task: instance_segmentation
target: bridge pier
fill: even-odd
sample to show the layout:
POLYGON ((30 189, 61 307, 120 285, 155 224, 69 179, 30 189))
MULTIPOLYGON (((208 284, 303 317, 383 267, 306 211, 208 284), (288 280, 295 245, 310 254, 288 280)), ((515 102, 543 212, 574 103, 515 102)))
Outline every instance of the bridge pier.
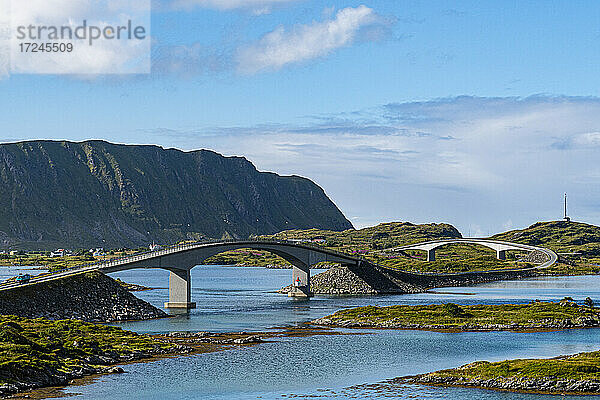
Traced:
POLYGON ((506 260, 506 250, 497 250, 497 259, 500 260, 506 260))
POLYGON ((196 308, 196 303, 191 301, 191 281, 190 270, 176 269, 170 269, 169 284, 169 301, 164 304, 164 308, 189 309, 196 308))
POLYGON ((313 297, 314 294, 310 292, 310 270, 308 266, 304 270, 296 266, 293 266, 292 271, 292 289, 288 293, 288 297, 304 298, 308 298, 313 297))
POLYGON ((431 250, 427 250, 427 261, 435 261, 436 257, 435 256, 435 249, 429 249, 431 250))

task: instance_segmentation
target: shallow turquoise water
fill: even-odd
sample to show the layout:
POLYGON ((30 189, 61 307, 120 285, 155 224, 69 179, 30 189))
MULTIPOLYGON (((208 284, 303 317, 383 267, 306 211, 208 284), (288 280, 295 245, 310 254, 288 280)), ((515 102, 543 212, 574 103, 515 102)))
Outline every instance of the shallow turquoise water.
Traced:
MULTIPOLYGON (((596 350, 600 347, 600 328, 554 332, 534 333, 481 332, 477 333, 443 333, 416 331, 354 331, 368 334, 287 338, 255 346, 216 353, 166 359, 148 363, 125 365, 126 374, 104 376, 85 386, 67 388, 65 392, 77 399, 285 399, 292 398, 343 399, 350 398, 389 399, 564 399, 577 397, 514 394, 473 389, 445 388, 375 383, 396 377, 457 366, 477 360, 498 360, 521 357, 552 357, 557 355, 596 350)), ((495 283, 466 288, 446 288, 439 291, 463 294, 434 293, 394 296, 342 297, 316 297, 308 301, 296 301, 273 292, 291 281, 290 271, 210 266, 193 269, 193 300, 199 304, 190 314, 162 320, 121 323, 122 327, 142 332, 160 332, 178 330, 240 331, 263 330, 279 326, 297 324, 325 315, 343 307, 371 304, 419 304, 449 301, 460 303, 481 303, 526 302, 533 299, 550 300, 570 296, 580 301, 587 296, 600 300, 600 276, 551 278, 495 283)), ((114 274, 127 281, 163 288, 137 294, 143 298, 159 306, 166 300, 168 273, 154 270, 135 270, 114 274)))

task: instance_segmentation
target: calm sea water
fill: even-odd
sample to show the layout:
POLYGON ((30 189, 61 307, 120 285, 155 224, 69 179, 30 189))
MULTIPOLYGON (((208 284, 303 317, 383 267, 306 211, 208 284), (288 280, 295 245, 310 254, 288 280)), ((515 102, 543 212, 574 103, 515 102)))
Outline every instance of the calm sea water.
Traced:
MULTIPOLYGON (((289 338, 250 347, 124 366, 126 374, 104 376, 87 385, 67 388, 65 392, 76 399, 287 399, 291 398, 330 399, 459 399, 464 400, 487 399, 581 399, 577 397, 515 394, 462 388, 438 388, 408 385, 374 384, 394 377, 453 367, 477 360, 499 360, 522 357, 546 357, 600 349, 600 328, 538 333, 479 332, 475 333, 443 333, 416 331, 391 331, 361 330, 362 334, 289 338)), ((291 271, 209 266, 196 268, 192 271, 193 299, 199 306, 189 314, 161 320, 122 323, 118 326, 139 332, 192 331, 252 331, 297 324, 328 314, 340 308, 371 304, 424 304, 450 301, 463 304, 482 303, 526 302, 534 299, 558 300, 567 295, 582 301, 587 295, 600 302, 600 276, 548 278, 501 282, 472 287, 439 289, 437 293, 391 296, 343 297, 316 297, 307 301, 293 300, 273 292, 291 281, 291 271)), ((126 281, 159 288, 136 294, 159 307, 167 298, 168 272, 156 270, 133 270, 114 274, 126 281)))

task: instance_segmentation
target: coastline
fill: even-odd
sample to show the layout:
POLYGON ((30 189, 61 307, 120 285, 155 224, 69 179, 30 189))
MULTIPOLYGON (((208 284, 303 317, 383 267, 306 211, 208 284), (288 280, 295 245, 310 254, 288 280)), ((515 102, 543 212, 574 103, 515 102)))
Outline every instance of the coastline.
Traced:
POLYGON ((319 335, 353 335, 361 333, 348 333, 336 331, 331 328, 315 327, 308 324, 296 327, 286 327, 278 328, 272 332, 224 332, 220 333, 206 332, 172 332, 163 334, 147 335, 139 335, 150 339, 161 349, 165 346, 170 346, 169 350, 160 350, 148 352, 133 352, 121 357, 112 358, 107 354, 97 357, 107 364, 103 365, 83 365, 78 370, 66 374, 51 381, 46 380, 37 382, 33 380, 0 385, 0 398, 19 398, 40 399, 62 397, 66 396, 61 390, 69 386, 85 384, 98 377, 109 374, 126 373, 121 366, 136 363, 146 363, 173 357, 184 357, 222 351, 265 343, 283 337, 299 337, 319 335))
POLYGON ((600 393, 600 380, 597 366, 600 359, 600 351, 596 351, 556 357, 548 359, 517 359, 495 362, 479 361, 467 364, 460 367, 411 376, 400 377, 391 381, 400 383, 421 384, 431 386, 454 387, 463 387, 512 392, 568 395, 573 394, 579 395, 600 393))
POLYGON ((600 308, 581 306, 570 300, 565 299, 558 303, 536 301, 528 304, 471 305, 461 306, 452 303, 417 306, 400 305, 383 307, 370 306, 345 309, 330 315, 313 320, 312 323, 319 326, 346 328, 414 330, 422 330, 444 332, 481 332, 498 331, 531 332, 600 327, 600 308))
POLYGON ((417 375, 397 378, 397 382, 412 384, 418 384, 435 387, 457 387, 475 389, 489 390, 510 393, 536 394, 553 395, 598 395, 600 392, 600 380, 587 380, 583 381, 571 380, 562 381, 547 379, 528 380, 523 379, 510 380, 500 384, 497 380, 448 381, 438 380, 440 381, 429 380, 417 375))
MULTIPOLYGON (((273 332, 256 332, 252 333, 240 332, 231 332, 227 334, 212 334, 205 332, 200 332, 195 334, 153 335, 155 339, 168 340, 174 343, 178 342, 183 346, 188 345, 193 349, 189 350, 181 349, 173 352, 158 354, 149 354, 137 359, 118 361, 114 364, 93 370, 86 371, 81 375, 75 375, 62 386, 58 386, 58 391, 63 387, 87 380, 110 373, 119 373, 118 369, 112 369, 114 367, 131 363, 143 363, 165 358, 190 356, 196 354, 225 350, 239 346, 258 344, 281 335, 273 332), (256 342, 236 343, 232 342, 233 337, 226 338, 222 335, 242 335, 237 339, 257 334, 262 339, 256 342)), ((492 327, 464 327, 459 329, 436 326, 420 326, 416 325, 396 326, 383 326, 379 327, 367 325, 354 326, 340 325, 333 325, 328 328, 313 326, 305 329, 297 334, 306 334, 311 330, 325 330, 327 334, 332 334, 331 327, 354 328, 370 328, 412 330, 431 330, 445 332, 479 331, 502 330, 523 332, 524 331, 544 331, 590 327, 599 325, 595 322, 591 324, 585 323, 580 325, 576 323, 568 326, 563 324, 555 325, 536 326, 500 325, 492 327)), ((26 391, 21 394, 32 396, 29 398, 36 398, 26 391)), ((518 391, 517 389, 497 389, 501 390, 518 391)), ((349 334, 361 334, 358 330, 349 334)), ((478 387, 473 384, 467 387, 478 387)), ((47 387, 40 390, 51 390, 47 387)), ((45 398, 40 394, 40 398, 45 398)))

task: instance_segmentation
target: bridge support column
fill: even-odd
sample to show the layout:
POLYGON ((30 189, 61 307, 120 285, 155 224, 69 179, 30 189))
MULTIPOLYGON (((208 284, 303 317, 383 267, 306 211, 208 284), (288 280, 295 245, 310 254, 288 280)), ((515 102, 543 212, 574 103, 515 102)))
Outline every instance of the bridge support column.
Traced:
POLYGON ((431 250, 427 250, 427 261, 435 261, 436 257, 435 256, 435 249, 429 249, 431 250))
POLYGON ((191 302, 191 281, 190 270, 174 269, 170 269, 169 286, 169 301, 164 304, 165 308, 189 309, 197 307, 195 302, 191 302))
POLYGON ((313 297, 313 293, 310 292, 310 270, 308 266, 304 270, 293 265, 292 272, 292 289, 288 293, 288 297, 307 298, 313 297))
POLYGON ((506 250, 497 250, 497 259, 500 260, 505 260, 506 258, 506 250))

